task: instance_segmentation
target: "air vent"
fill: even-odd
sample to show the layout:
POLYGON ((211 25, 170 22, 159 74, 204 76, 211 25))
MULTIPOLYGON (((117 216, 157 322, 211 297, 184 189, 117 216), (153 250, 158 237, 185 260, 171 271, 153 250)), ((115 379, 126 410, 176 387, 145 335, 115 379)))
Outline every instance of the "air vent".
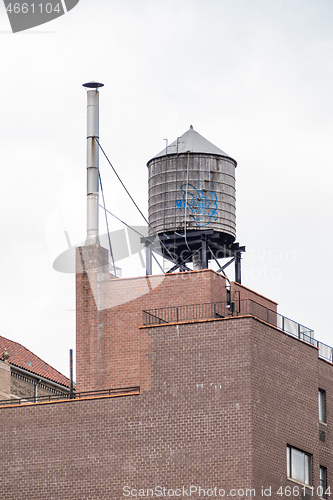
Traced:
POLYGON ((326 435, 325 431, 321 430, 319 430, 319 439, 320 441, 325 442, 326 440, 326 435))

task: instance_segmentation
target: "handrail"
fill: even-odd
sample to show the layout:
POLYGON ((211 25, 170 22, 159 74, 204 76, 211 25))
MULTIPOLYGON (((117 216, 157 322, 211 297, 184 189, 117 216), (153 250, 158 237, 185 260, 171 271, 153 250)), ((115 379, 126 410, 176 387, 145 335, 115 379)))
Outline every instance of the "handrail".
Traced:
POLYGON ((147 310, 143 310, 143 326, 153 326, 162 324, 186 322, 191 321, 210 319, 230 318, 245 315, 249 315, 262 320, 289 335, 297 338, 318 348, 318 353, 319 357, 327 361, 333 362, 333 348, 315 339, 313 330, 282 315, 274 311, 251 299, 244 299, 233 302, 217 302, 198 304, 194 304, 147 310))
POLYGON ((77 393, 73 393, 71 398, 70 394, 61 393, 43 396, 22 398, 8 399, 4 400, 0 400, 0 406, 11 405, 15 405, 36 403, 78 399, 108 396, 120 394, 129 394, 140 392, 140 386, 134 386, 132 387, 118 388, 112 389, 108 389, 93 391, 88 391, 77 393))

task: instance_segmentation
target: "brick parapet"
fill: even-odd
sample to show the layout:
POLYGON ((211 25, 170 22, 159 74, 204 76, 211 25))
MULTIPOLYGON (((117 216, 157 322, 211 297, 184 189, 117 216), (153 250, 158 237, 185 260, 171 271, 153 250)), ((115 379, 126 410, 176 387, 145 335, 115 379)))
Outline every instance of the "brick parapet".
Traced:
POLYGON ((231 292, 231 296, 232 300, 236 302, 239 300, 250 300, 254 301, 264 307, 275 312, 277 311, 277 303, 258 293, 248 288, 243 285, 236 282, 231 282, 230 286, 231 292))

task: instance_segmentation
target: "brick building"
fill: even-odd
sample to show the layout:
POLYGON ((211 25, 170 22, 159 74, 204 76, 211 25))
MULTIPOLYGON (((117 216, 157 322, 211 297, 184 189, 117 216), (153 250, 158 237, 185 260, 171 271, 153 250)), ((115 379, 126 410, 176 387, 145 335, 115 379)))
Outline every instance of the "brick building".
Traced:
POLYGON ((314 339, 313 331, 280 315, 276 303, 239 283, 228 283, 224 276, 208 269, 115 280, 110 274, 107 251, 96 244, 78 248, 76 281, 77 319, 77 399, 0 407, 0 430, 3 442, 0 465, 1 483, 0 497, 9 500, 119 500, 123 498, 211 497, 216 498, 330 498, 333 475, 333 384, 332 349, 314 339))
POLYGON ((94 395, 80 399, 0 408, 1 435, 5 444, 1 456, 2 490, 6 499, 117 499, 136 496, 156 497, 187 496, 194 498, 209 496, 288 498, 320 498, 320 484, 330 485, 332 480, 333 371, 327 348, 313 339, 311 331, 290 322, 288 334, 282 330, 283 319, 277 314, 275 303, 239 284, 231 283, 232 308, 228 307, 224 277, 210 270, 128 279, 111 280, 103 265, 104 250, 96 246, 88 248, 90 268, 77 275, 78 326, 77 337, 77 391, 118 388, 131 388, 128 392, 94 395))

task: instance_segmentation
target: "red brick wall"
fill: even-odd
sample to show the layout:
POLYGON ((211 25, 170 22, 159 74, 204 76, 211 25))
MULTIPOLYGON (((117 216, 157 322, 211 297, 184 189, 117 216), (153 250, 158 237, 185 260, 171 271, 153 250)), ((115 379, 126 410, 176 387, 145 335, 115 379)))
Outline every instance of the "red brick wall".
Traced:
POLYGON ((250 369, 251 363, 249 333, 244 321, 238 319, 189 325, 173 325, 145 330, 151 341, 151 388, 140 395, 116 399, 85 401, 27 407, 0 409, 0 422, 3 445, 0 462, 1 488, 7 500, 37 499, 42 500, 81 500, 92 499, 119 500, 123 497, 123 487, 128 485, 134 488, 153 488, 159 485, 169 488, 189 487, 195 485, 205 488, 238 488, 252 485, 251 416, 251 388, 250 369), (239 349, 241 339, 246 343, 239 349))
POLYGON ((277 303, 238 283, 234 282, 230 283, 231 299, 233 300, 236 313, 245 314, 251 314, 267 322, 276 326, 277 324, 277 303))
MULTIPOLYGON (((286 444, 299 447, 313 455, 314 486, 318 486, 318 464, 328 467, 330 481, 333 468, 331 433, 333 417, 332 365, 317 359, 316 349, 253 318, 234 318, 190 324, 172 325, 144 329, 150 343, 151 387, 137 396, 16 408, 0 409, 0 429, 3 443, 0 461, 1 495, 8 500, 83 500, 92 499, 119 500, 123 497, 123 487, 127 485, 137 489, 161 486, 172 488, 199 486, 203 488, 224 488, 228 495, 230 488, 256 488, 256 498, 261 498, 261 487, 295 485, 286 479, 286 444), (327 444, 320 443, 318 437, 318 386, 328 391, 327 406, 327 444)), ((271 498, 288 498, 272 494, 271 498)), ((196 493, 191 498, 204 498, 196 493)), ((233 498, 247 498, 240 494, 233 498)))
MULTIPOLYGON (((151 385, 151 366, 148 355, 150 351, 150 341, 145 331, 138 328, 143 324, 142 311, 146 310, 193 304, 200 304, 226 301, 226 281, 225 277, 211 270, 199 271, 123 279, 111 279, 107 262, 107 250, 97 246, 79 248, 77 252, 77 369, 76 383, 78 392, 98 389, 140 385, 143 391, 151 385)), ((238 284, 232 282, 231 287, 233 300, 239 297, 235 291, 240 289, 242 299, 250 298, 269 308, 277 308, 275 303, 238 284)), ((260 310, 254 312, 260 316, 260 310)), ((262 316, 266 316, 265 309, 262 316)))
MULTIPOLYGON (((318 399, 318 368, 319 362, 317 349, 256 321, 252 330, 252 378, 254 429, 253 440, 255 464, 254 475, 258 478, 256 488, 262 482, 277 492, 280 486, 302 487, 295 482, 286 480, 286 451, 287 445, 295 447, 313 455, 312 468, 314 486, 319 486, 319 468, 318 399)), ((333 460, 328 463, 333 467, 333 460)), ((300 496, 292 495, 292 499, 300 496)), ((279 498, 276 494, 273 498, 279 498)))
POLYGON ((140 332, 139 328, 143 323, 143 310, 192 304, 207 303, 226 300, 225 278, 211 270, 124 279, 111 279, 106 260, 106 250, 96 246, 78 248, 77 253, 77 281, 76 285, 77 309, 77 338, 76 342, 77 362, 76 388, 78 392, 83 391, 140 385, 143 391, 151 385, 151 364, 148 357, 150 350, 150 341, 145 330, 140 332))
POLYGON ((277 308, 277 303, 254 291, 236 282, 231 282, 231 294, 232 300, 237 301, 240 299, 245 300, 249 299, 256 302, 264 307, 276 312, 277 308))

